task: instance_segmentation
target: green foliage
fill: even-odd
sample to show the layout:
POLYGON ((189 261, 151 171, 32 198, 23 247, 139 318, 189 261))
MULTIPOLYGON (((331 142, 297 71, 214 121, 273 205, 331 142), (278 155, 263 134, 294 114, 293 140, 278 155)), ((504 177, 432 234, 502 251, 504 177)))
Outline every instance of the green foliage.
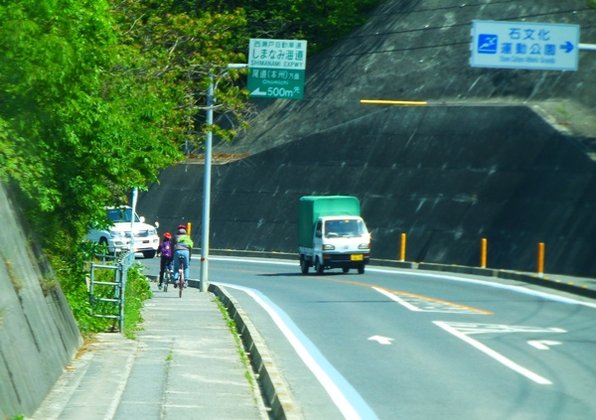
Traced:
MULTIPOLYGON (((113 326, 113 321, 92 316, 93 311, 89 299, 89 295, 87 287, 87 283, 90 273, 89 263, 92 259, 93 246, 87 244, 81 248, 74 248, 73 251, 67 254, 55 254, 48 252, 48 257, 76 319, 81 333, 86 336, 92 333, 106 331, 113 326)), ((105 273, 104 277, 114 273, 105 273)))
POLYGON ((0 181, 18 186, 18 198, 30 224, 51 262, 83 332, 98 331, 106 326, 91 316, 85 283, 86 263, 92 253, 80 244, 89 226, 105 218, 103 206, 124 203, 132 187, 145 188, 156 180, 161 170, 183 158, 182 145, 191 143, 200 149, 206 132, 206 97, 211 75, 217 84, 214 135, 225 140, 231 139, 246 126, 252 112, 240 70, 225 71, 228 63, 245 63, 249 38, 307 38, 311 52, 322 48, 362 21, 362 13, 370 9, 379 0, 332 0, 309 2, 302 0, 242 1, 203 0, 20 0, 0 3, 0 181))
POLYGON ((143 266, 137 263, 132 266, 129 270, 125 295, 124 326, 124 334, 131 339, 135 337, 135 333, 139 330, 142 320, 141 311, 144 304, 144 301, 152 297, 150 287, 146 277, 142 274, 143 266))
MULTIPOLYGON (((122 41, 131 47, 138 48, 146 59, 145 76, 172 93, 178 118, 170 120, 171 132, 176 135, 177 144, 184 143, 196 147, 201 145, 205 137, 205 121, 206 98, 210 74, 221 76, 229 63, 246 62, 245 54, 249 39, 245 36, 246 20, 243 10, 226 11, 212 14, 208 9, 185 7, 186 2, 139 2, 130 0, 118 3, 117 14, 120 31, 125 34, 122 41)), ((221 78, 217 91, 218 104, 215 112, 233 123, 224 129, 215 124, 214 131, 222 138, 229 139, 236 135, 237 130, 247 126, 246 118, 251 112, 246 102, 247 92, 233 82, 239 77, 235 73, 226 78, 221 78)))
MULTIPOLYGON (((307 40, 309 53, 316 53, 329 46, 360 24, 365 22, 367 13, 381 2, 377 0, 272 0, 265 2, 258 0, 247 0, 243 1, 229 0, 206 0, 206 6, 212 10, 231 10, 241 7, 246 13, 248 24, 245 32, 254 38, 299 39, 307 40)), ((187 1, 178 3, 191 4, 195 2, 187 1)))

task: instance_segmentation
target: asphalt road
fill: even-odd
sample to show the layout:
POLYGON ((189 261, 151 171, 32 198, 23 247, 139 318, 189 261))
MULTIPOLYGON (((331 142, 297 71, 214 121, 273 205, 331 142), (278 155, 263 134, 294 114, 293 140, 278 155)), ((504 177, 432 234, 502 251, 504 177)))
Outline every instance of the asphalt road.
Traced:
MULTIPOLYGON (((511 281, 450 274, 369 267, 364 275, 331 271, 323 275, 300 275, 297 262, 219 257, 210 257, 209 278, 227 289, 241 305, 261 334, 307 419, 361 418, 456 419, 583 419, 596 417, 596 358, 596 302, 511 281)), ((199 271, 198 262, 193 262, 191 273, 199 271)), ((157 260, 145 260, 150 265, 157 260)))

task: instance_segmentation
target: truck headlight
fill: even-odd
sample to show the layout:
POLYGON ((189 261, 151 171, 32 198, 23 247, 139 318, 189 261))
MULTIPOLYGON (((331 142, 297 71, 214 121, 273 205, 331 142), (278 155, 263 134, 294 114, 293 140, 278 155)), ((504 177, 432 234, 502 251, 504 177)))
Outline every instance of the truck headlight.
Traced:
POLYGON ((335 250, 335 246, 331 244, 323 244, 322 247, 323 250, 327 250, 327 251, 331 250, 335 250))

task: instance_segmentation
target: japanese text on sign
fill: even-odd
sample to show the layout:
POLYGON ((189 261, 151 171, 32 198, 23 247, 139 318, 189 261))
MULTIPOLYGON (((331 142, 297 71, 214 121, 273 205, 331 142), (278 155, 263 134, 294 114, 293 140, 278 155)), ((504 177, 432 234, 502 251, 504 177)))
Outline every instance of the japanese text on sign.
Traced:
POLYGON ((250 39, 249 67, 283 68, 286 69, 299 69, 304 70, 306 66, 306 41, 298 40, 283 40, 261 39, 250 39))
POLYGON ((483 21, 474 21, 472 54, 471 65, 477 67, 524 68, 530 69, 575 70, 577 66, 577 45, 579 41, 579 27, 575 25, 517 22, 483 21))

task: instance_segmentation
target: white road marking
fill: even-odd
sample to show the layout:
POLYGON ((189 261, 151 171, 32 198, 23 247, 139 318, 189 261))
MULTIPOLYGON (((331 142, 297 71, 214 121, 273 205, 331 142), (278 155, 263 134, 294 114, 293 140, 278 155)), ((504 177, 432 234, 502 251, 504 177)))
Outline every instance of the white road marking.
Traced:
POLYGON ((384 289, 376 287, 372 287, 372 289, 373 289, 389 298, 390 299, 396 302, 405 307, 411 311, 422 311, 422 310, 406 301, 398 296, 384 289))
MULTIPOLYGON (((533 290, 520 286, 509 285, 496 282, 486 281, 463 277, 452 274, 440 273, 432 273, 427 271, 419 272, 409 269, 391 269, 379 268, 367 266, 366 271, 368 273, 376 272, 380 273, 424 277, 439 278, 444 280, 461 282, 512 291, 521 294, 535 296, 551 301, 555 301, 563 303, 580 305, 592 308, 596 308, 596 304, 565 297, 541 291, 533 290)), ((215 256, 209 256, 212 260, 244 262, 248 263, 291 266, 299 268, 298 262, 282 260, 271 260, 250 258, 215 256)), ((191 259, 198 259, 201 257, 198 256, 191 259)))
POLYGON ((493 333, 566 333, 567 331, 563 329, 554 327, 541 327, 517 325, 497 324, 479 323, 449 322, 448 325, 467 335, 493 333))
POLYGON ((445 313, 464 314, 488 314, 488 312, 475 309, 454 303, 412 294, 401 292, 405 297, 399 296, 399 294, 376 286, 372 286, 372 289, 384 295, 390 299, 398 303, 411 311, 420 312, 445 313))
POLYGON ((375 335, 368 338, 369 341, 377 341, 379 344, 384 345, 391 345, 394 339, 392 338, 387 337, 378 335, 375 335))
POLYGON ((539 350, 549 350, 551 346, 559 345, 563 344, 561 342, 548 340, 530 340, 526 342, 531 346, 539 350))
POLYGON ((240 290, 246 293, 265 310, 305 364, 321 384, 342 414, 345 419, 377 419, 375 413, 358 393, 347 381, 327 360, 316 347, 300 330, 286 314, 258 290, 232 284, 215 282, 215 284, 228 288, 240 290))
POLYGON ((497 352, 487 346, 472 338, 446 322, 440 321, 433 321, 433 323, 456 337, 471 345, 478 350, 479 350, 491 357, 500 363, 535 382, 542 385, 550 385, 553 383, 545 378, 512 361, 508 358, 497 352))

